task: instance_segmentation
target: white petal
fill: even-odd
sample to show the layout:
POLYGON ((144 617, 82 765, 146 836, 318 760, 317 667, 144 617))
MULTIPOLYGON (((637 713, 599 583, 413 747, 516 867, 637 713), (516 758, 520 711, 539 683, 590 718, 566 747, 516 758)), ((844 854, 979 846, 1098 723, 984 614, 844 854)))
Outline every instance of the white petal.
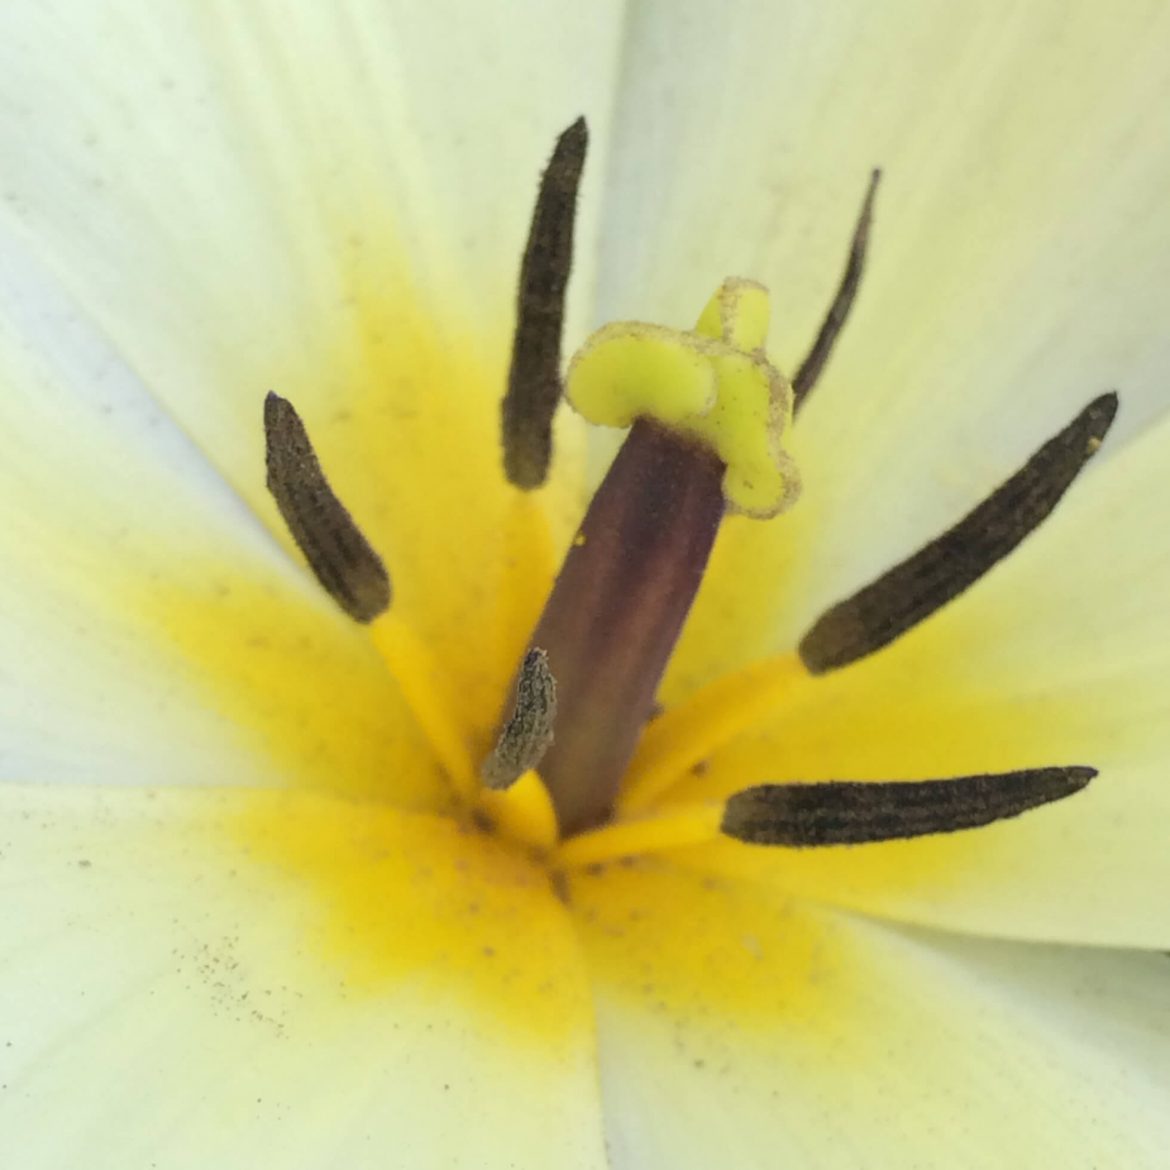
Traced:
MULTIPOLYGON (((0 104, 7 207, 70 293, 237 491, 283 536, 283 527, 264 489, 259 418, 264 391, 275 389, 298 405, 337 491, 391 566, 399 607, 447 662, 478 723, 491 722, 521 645, 484 601, 509 593, 524 625, 534 619, 522 574, 545 590, 554 567, 537 548, 506 549, 500 538, 516 494, 503 482, 498 445, 498 403, 504 385, 519 263, 538 177, 558 132, 580 113, 590 117, 593 145, 586 175, 572 305, 587 306, 620 31, 620 4, 476 6, 358 1, 319 6, 268 0, 241 9, 127 0, 88 6, 18 2, 0 13, 0 76, 11 99, 0 104)), ((534 510, 551 514, 553 548, 568 542, 579 505, 580 462, 571 425, 562 430, 556 476, 534 510)))
POLYGON ((854 317, 792 440, 805 490, 797 509, 766 526, 730 521, 674 669, 670 698, 764 649, 789 645, 822 605, 948 524, 1015 467, 1020 458, 1097 393, 1117 387, 1128 400, 1121 431, 1131 433, 1164 407, 1170 340, 1163 325, 1170 307, 1170 223, 1163 196, 1170 184, 1170 148, 1161 113, 1170 100, 1170 10, 1141 0, 1109 6, 998 2, 957 7, 912 0, 875 5, 845 0, 745 1, 710 12, 701 5, 645 4, 633 12, 600 281, 602 315, 687 323, 727 273, 762 279, 775 295, 773 346, 790 373, 808 346, 834 288, 871 166, 884 166, 869 268, 854 317))
POLYGON ((283 869, 264 853, 272 841, 236 838, 242 798, 204 791, 189 794, 9 788, 3 789, 3 882, 6 927, 0 978, 7 1009, 0 1055, 0 1162, 24 1170, 153 1166, 165 1170, 337 1167, 604 1167, 588 992, 563 910, 546 886, 529 892, 508 883, 508 873, 469 848, 470 870, 439 875, 419 871, 451 860, 429 822, 320 803, 253 806, 274 830, 348 848, 306 867, 283 869), (396 856, 379 856, 383 831, 397 840, 396 856), (358 923, 373 930, 357 938, 349 932, 358 923))
POLYGON ((1016 937, 1166 949, 1170 944, 1170 905, 1163 893, 1170 885, 1170 786, 1166 781, 1170 747, 1170 536, 1163 520, 1170 441, 1169 419, 1083 477, 1048 521, 977 585, 889 647, 851 667, 808 682, 761 728, 717 756, 691 792, 731 791, 768 779, 913 779, 1048 765, 1087 764, 1100 771, 1087 790, 1062 802, 986 829, 897 843, 843 849, 782 851, 723 847, 719 861, 816 898, 953 929, 1016 937))
POLYGON ((600 1053, 610 1155, 615 1170, 668 1170, 725 1165, 751 1170, 788 1166, 809 1170, 903 1170, 907 1167, 1099 1170, 1103 1166, 1161 1168, 1170 1134, 1166 1087, 1170 1080, 1170 982, 1163 956, 954 940, 776 904, 751 887, 677 886, 675 902, 658 902, 659 913, 630 920, 626 901, 608 915, 600 877, 594 929, 586 937, 598 990, 600 1053), (709 928, 722 918, 731 924, 725 931, 709 928))

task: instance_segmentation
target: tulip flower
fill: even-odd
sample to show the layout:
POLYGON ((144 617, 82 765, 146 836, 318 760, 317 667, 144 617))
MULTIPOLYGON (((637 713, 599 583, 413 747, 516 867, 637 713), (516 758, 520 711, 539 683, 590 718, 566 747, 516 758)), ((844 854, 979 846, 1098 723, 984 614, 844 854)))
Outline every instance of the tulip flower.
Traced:
POLYGON ((0 550, 0 1165, 18 1170, 455 1167, 587 1170, 1163 1167, 1170 1142, 1170 783, 1170 539, 1167 535, 1170 11, 1160 3, 931 5, 923 0, 462 4, 11 0, 0 13, 0 550))

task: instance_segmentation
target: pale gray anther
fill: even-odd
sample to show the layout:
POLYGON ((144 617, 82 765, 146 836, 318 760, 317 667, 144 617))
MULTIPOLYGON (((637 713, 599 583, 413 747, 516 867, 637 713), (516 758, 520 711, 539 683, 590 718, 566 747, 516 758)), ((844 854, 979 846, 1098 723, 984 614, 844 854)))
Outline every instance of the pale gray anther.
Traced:
POLYGON ((525 656, 517 682, 515 707, 512 716, 502 730, 496 745, 481 768, 481 775, 487 787, 498 790, 507 788, 526 772, 536 767, 553 741, 557 707, 556 684, 548 664, 548 656, 542 648, 532 648, 525 656))

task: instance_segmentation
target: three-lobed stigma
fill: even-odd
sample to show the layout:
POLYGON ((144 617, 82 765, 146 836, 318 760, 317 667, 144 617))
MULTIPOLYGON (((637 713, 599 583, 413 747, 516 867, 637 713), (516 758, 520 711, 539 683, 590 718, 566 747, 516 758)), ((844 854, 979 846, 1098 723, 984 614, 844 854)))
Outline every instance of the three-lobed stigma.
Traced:
POLYGON ((781 445, 793 417, 793 388, 764 352, 770 312, 768 291, 755 281, 729 277, 712 296, 691 332, 638 322, 609 323, 588 338, 569 363, 565 389, 567 401, 589 422, 602 426, 629 427, 639 418, 653 420, 674 432, 705 445, 724 466, 721 488, 729 510, 766 520, 794 505, 801 486, 794 462, 781 445))

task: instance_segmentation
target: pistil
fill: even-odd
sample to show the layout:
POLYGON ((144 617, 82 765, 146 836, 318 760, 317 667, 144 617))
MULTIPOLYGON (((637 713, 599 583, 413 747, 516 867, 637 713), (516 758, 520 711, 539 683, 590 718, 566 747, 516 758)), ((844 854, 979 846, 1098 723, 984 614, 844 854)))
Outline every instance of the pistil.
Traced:
MULTIPOLYGON (((631 428, 627 438, 588 509, 530 641, 528 653, 545 652, 557 697, 551 744, 535 764, 550 794, 563 837, 589 830, 610 819, 622 781, 645 724, 651 719, 658 687, 702 579, 723 515, 728 509, 768 518, 793 503, 799 486, 795 468, 780 443, 792 416, 792 388, 764 355, 769 309, 767 292, 754 282, 731 278, 718 289, 690 331, 632 322, 609 324, 589 338, 570 363, 564 392, 572 407, 596 425, 631 428)), ((517 676, 515 709, 522 708, 523 670, 517 676)), ((509 740, 509 716, 502 712, 500 744, 509 740)))
POLYGON ((651 420, 637 420, 590 506, 532 637, 532 646, 544 649, 558 690, 555 738, 539 768, 553 799, 563 835, 589 828, 607 819, 643 725, 650 719, 659 682, 700 583, 725 508, 721 482, 726 467, 712 450, 651 420))

